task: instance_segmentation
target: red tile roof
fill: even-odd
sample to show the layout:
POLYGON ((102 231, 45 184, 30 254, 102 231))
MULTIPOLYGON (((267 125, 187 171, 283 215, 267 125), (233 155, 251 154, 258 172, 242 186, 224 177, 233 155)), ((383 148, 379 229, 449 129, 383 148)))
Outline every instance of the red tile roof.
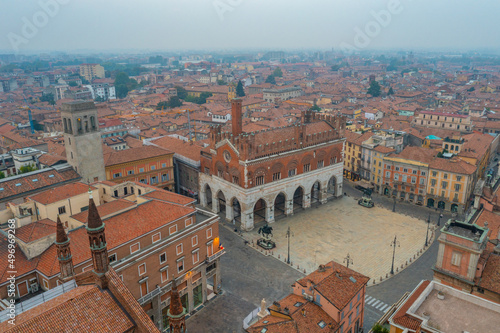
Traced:
MULTIPOLYGON (((103 204, 97 207, 97 210, 99 214, 103 219, 110 215, 115 213, 132 207, 136 205, 135 203, 124 199, 118 199, 103 204)), ((83 223, 87 223, 88 214, 88 210, 71 216, 72 218, 77 220, 83 223)), ((117 184, 112 184, 115 185, 117 184)))
POLYGON ((370 278, 333 261, 325 265, 323 270, 319 269, 296 282, 306 288, 309 280, 313 284, 314 288, 339 310, 342 310, 363 287, 368 283, 370 278))
POLYGON ((49 235, 54 235, 56 230, 56 223, 49 219, 44 219, 29 224, 17 229, 16 230, 16 238, 17 238, 26 243, 28 243, 40 239, 49 235))
POLYGON ((335 332, 339 325, 336 321, 332 318, 319 306, 312 302, 306 301, 303 297, 293 294, 291 294, 279 301, 280 309, 275 304, 268 308, 272 311, 277 311, 285 315, 275 316, 271 314, 264 317, 247 329, 247 332, 254 333, 260 333, 265 328, 267 329, 266 333, 314 333, 335 332), (327 325, 323 328, 318 325, 322 320, 327 325), (288 308, 288 314, 286 314, 285 308, 288 308))
POLYGON ((29 175, 25 175, 21 178, 17 178, 13 179, 9 177, 0 181, 0 199, 6 199, 10 197, 17 196, 24 194, 30 194, 34 192, 42 190, 45 188, 53 186, 66 182, 79 180, 81 178, 71 167, 62 171, 50 170, 29 175))
POLYGON ((131 162, 160 156, 165 155, 174 154, 171 151, 161 148, 153 146, 145 146, 141 147, 133 148, 122 150, 116 151, 114 150, 109 153, 104 155, 105 166, 109 166, 124 163, 131 162))
POLYGON ((419 286, 407 299, 395 314, 394 314, 392 319, 395 324, 408 328, 415 331, 419 328, 422 322, 421 320, 414 317, 406 313, 409 309, 425 289, 431 282, 425 279, 419 286))
POLYGON ((143 194, 142 197, 144 197, 162 201, 181 205, 185 206, 196 202, 196 200, 194 199, 165 190, 157 189, 157 190, 143 194))
POLYGON ((202 147, 196 143, 189 143, 183 140, 172 137, 166 136, 152 141, 150 142, 154 144, 174 152, 179 155, 186 157, 194 161, 200 161, 200 156, 202 147))
POLYGON ((122 307, 108 290, 102 290, 96 285, 91 285, 87 286, 80 286, 40 305, 16 316, 16 325, 9 325, 7 321, 0 323, 0 331, 5 332, 20 332, 24 333, 53 332, 78 332, 113 333, 126 332, 134 328, 135 324, 122 307))
MULTIPOLYGON (((30 199, 45 205, 63 200, 85 193, 87 193, 89 189, 89 185, 79 182, 76 183, 68 184, 37 194, 30 196, 30 199)), ((96 187, 90 186, 90 190, 96 190, 96 187)))

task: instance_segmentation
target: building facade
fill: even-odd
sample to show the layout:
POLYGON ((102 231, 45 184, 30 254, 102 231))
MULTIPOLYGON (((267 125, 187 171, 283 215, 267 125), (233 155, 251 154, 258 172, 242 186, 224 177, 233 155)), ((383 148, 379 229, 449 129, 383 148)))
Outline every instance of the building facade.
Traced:
POLYGON ((202 206, 211 208, 214 213, 225 212, 227 220, 240 222, 242 230, 252 230, 255 223, 263 220, 268 223, 274 222, 277 215, 291 215, 295 209, 308 208, 315 202, 325 203, 328 199, 342 196, 342 165, 343 161, 345 120, 342 118, 306 112, 300 124, 263 131, 242 133, 241 99, 232 101, 232 133, 222 131, 220 126, 212 127, 210 137, 210 145, 201 151, 200 200, 202 206))
MULTIPOLYGON (((71 201, 73 213, 69 218, 69 226, 64 228, 69 240, 74 275, 87 274, 91 271, 102 272, 111 267, 156 326, 161 329, 169 327, 168 313, 170 302, 172 284, 176 285, 184 308, 190 314, 217 294, 221 286, 219 258, 224 252, 218 234, 218 215, 194 207, 195 200, 136 182, 129 182, 118 184, 104 181, 93 184, 86 196, 86 200, 81 200, 80 187, 86 187, 88 191, 88 186, 79 182, 78 193, 74 198, 68 189, 62 191, 71 201), (92 236, 92 251, 88 251, 89 243, 89 232, 92 236), (105 227, 106 232, 105 239, 100 237, 105 227), (93 198, 89 204, 89 195, 93 198)), ((57 244, 57 230, 67 225, 62 217, 59 226, 48 218, 33 222, 16 229, 16 266, 18 273, 16 281, 16 299, 21 300, 41 289, 45 291, 56 288, 61 284, 60 271, 56 260, 61 251, 58 247, 66 244, 60 236, 57 244)), ((9 282, 6 278, 0 282, 0 298, 6 298, 9 282)), ((53 195, 53 191, 37 195, 37 202, 39 206, 53 195)), ((8 242, 7 234, 0 230, 0 244, 8 242)), ((1 266, 4 277, 8 266, 1 266)), ((47 209, 55 205, 50 202, 45 205, 47 209)), ((7 255, 7 246, 2 246, 5 252, 1 255, 7 255)), ((69 263, 65 254, 64 264, 69 263)))
POLYGON ((463 115, 443 112, 429 111, 421 111, 418 115, 414 117, 412 123, 414 126, 418 126, 430 128, 437 128, 442 129, 459 131, 463 133, 468 133, 472 132, 473 127, 470 115, 463 115))
POLYGON ((96 78, 100 78, 101 79, 105 77, 105 74, 104 67, 98 64, 81 64, 80 67, 80 76, 85 78, 87 81, 91 82, 92 80, 96 78))
POLYGON ((105 155, 105 165, 106 179, 118 183, 129 181, 136 181, 143 183, 170 190, 174 190, 175 186, 173 160, 174 153, 165 149, 153 146, 145 146, 143 147, 131 148, 123 150, 115 150, 105 155))

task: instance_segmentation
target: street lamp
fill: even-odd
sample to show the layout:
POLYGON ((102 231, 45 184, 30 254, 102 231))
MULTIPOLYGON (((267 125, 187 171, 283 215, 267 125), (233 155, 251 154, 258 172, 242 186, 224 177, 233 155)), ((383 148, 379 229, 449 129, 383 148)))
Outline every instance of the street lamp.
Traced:
POLYGON ((290 225, 287 230, 286 237, 288 240, 288 249, 287 264, 290 264, 290 238, 294 236, 290 229, 290 225))
POLYGON ((426 234, 425 247, 429 246, 428 245, 428 236, 430 224, 430 212, 429 215, 427 222, 427 229, 426 234))
POLYGON ((393 241, 392 241, 390 246, 393 247, 393 256, 392 260, 391 275, 394 275, 394 266, 395 254, 395 250, 396 246, 399 247, 400 247, 400 244, 398 240, 397 242, 397 237, 396 235, 393 241))
POLYGON ((349 253, 348 253, 346 258, 345 256, 343 263, 346 263, 346 265, 348 269, 350 264, 354 265, 353 264, 353 262, 352 258, 351 258, 349 253))
POLYGON ((442 210, 441 208, 440 214, 438 218, 438 221, 437 226, 440 226, 440 221, 443 216, 442 211, 442 210))
POLYGON ((396 197, 394 197, 393 206, 393 207, 392 211, 395 212, 396 202, 396 197))

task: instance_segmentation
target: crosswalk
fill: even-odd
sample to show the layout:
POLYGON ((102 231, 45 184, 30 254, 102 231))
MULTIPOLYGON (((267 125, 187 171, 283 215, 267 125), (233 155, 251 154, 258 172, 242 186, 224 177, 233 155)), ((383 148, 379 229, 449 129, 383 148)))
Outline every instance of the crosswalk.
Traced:
POLYGON ((381 312, 386 313, 389 309, 390 307, 391 306, 371 296, 367 295, 365 295, 365 306, 370 306, 381 312))

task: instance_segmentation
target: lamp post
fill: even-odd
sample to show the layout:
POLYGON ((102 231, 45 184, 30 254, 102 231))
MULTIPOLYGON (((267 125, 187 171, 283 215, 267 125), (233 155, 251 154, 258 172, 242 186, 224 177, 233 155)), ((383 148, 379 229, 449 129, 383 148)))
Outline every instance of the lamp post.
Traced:
POLYGON ((394 239, 391 243, 392 248, 393 246, 393 256, 392 260, 391 275, 394 275, 394 268, 395 254, 395 250, 396 246, 399 247, 400 247, 400 244, 398 240, 397 242, 397 237, 396 235, 394 239))
POLYGON ((352 264, 353 266, 353 262, 352 257, 351 259, 349 252, 346 257, 344 259, 343 263, 346 263, 346 267, 349 268, 349 265, 352 264))
POLYGON ((429 246, 428 245, 428 236, 430 224, 430 212, 429 215, 427 222, 427 229, 426 234, 425 247, 429 246))
POLYGON ((395 212, 396 202, 396 197, 394 197, 393 206, 393 207, 392 211, 395 212))
POLYGON ((443 216, 442 211, 442 210, 441 208, 440 214, 438 218, 438 221, 437 226, 440 226, 440 221, 443 216))
POLYGON ((288 249, 287 264, 290 264, 290 238, 293 237, 293 233, 291 233, 290 226, 289 226, 287 230, 286 237, 288 240, 288 249))

